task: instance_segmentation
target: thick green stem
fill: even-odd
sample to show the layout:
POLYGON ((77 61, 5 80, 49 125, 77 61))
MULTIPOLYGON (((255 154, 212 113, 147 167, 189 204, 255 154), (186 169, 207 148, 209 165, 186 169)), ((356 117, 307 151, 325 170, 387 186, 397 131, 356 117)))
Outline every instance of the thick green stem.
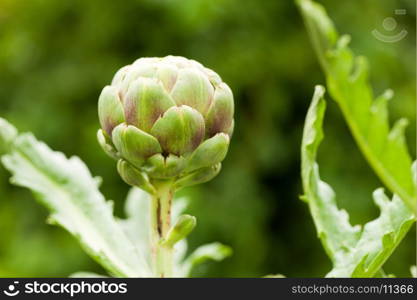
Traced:
POLYGON ((152 253, 152 258, 155 274, 159 277, 173 277, 173 264, 172 260, 173 256, 173 252, 172 247, 164 246, 162 244, 171 226, 171 209, 174 192, 171 181, 160 181, 154 183, 156 191, 152 198, 151 213, 150 212, 152 253))

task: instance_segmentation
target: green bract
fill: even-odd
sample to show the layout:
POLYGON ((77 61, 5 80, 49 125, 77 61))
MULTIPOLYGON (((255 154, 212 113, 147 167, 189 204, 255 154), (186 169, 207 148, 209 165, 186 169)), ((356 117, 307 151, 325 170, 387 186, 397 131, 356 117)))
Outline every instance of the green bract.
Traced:
POLYGON ((154 183, 159 180, 174 180, 177 188, 208 181, 218 174, 221 162, 225 158, 234 124, 233 116, 234 112, 233 94, 231 90, 216 73, 197 62, 183 57, 168 56, 163 58, 140 58, 132 64, 121 68, 114 77, 112 83, 104 88, 99 98, 98 110, 101 128, 98 133, 98 139, 104 151, 112 157, 119 160, 118 169, 121 176, 126 182, 152 192, 154 183))

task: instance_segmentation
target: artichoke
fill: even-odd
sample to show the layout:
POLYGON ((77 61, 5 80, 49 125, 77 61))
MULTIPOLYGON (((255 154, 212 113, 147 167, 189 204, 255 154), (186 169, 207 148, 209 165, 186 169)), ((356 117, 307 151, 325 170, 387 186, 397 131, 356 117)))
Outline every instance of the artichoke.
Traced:
POLYGON ((168 56, 163 58, 140 58, 133 63, 120 69, 115 75, 111 84, 103 89, 99 98, 98 109, 101 128, 98 132, 99 143, 107 154, 118 160, 118 171, 123 180, 129 184, 154 193, 154 183, 161 181, 169 181, 178 188, 208 181, 218 174, 221 164, 227 153, 234 124, 234 104, 232 91, 221 79, 219 75, 195 61, 182 57, 168 56))

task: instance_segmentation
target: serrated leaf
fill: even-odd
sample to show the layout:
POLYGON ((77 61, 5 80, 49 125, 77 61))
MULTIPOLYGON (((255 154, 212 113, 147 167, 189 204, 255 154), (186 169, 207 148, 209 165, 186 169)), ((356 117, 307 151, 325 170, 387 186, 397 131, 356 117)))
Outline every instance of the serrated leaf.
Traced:
POLYGON ((323 131, 322 127, 325 109, 324 87, 317 87, 316 91, 306 117, 301 151, 302 155, 302 177, 304 192, 303 198, 308 204, 320 239, 328 255, 333 263, 333 270, 326 276, 331 277, 371 277, 376 274, 401 241, 415 220, 412 212, 396 194, 391 202, 380 188, 374 192, 374 200, 381 212, 378 218, 368 223, 362 228, 358 226, 352 226, 349 221, 349 216, 346 211, 338 209, 334 192, 331 187, 320 179, 318 166, 316 160, 318 148, 323 138, 323 131))
MULTIPOLYGON (((183 262, 188 250, 188 244, 185 238, 174 245, 174 255, 173 259, 174 269, 174 277, 186 277, 188 274, 183 273, 183 262)), ((189 199, 185 197, 181 197, 175 199, 173 203, 172 214, 172 220, 175 222, 180 216, 180 215, 184 213, 187 208, 189 203, 189 199)))
POLYGON ((318 86, 307 114, 304 129, 302 147, 302 172, 303 185, 305 194, 304 199, 309 205, 310 211, 316 226, 317 232, 329 257, 334 261, 338 260, 337 255, 343 255, 344 251, 354 246, 360 234, 360 227, 352 227, 349 222, 349 217, 346 211, 337 208, 334 192, 329 185, 319 179, 318 166, 315 161, 317 152, 319 145, 323 138, 323 131, 321 126, 323 121, 326 104, 323 98, 325 88, 318 86))
POLYGON ((95 259, 113 275, 124 277, 146 277, 150 275, 150 270, 142 254, 138 252, 132 243, 125 234, 114 218, 111 203, 107 202, 98 189, 98 181, 92 177, 87 167, 78 157, 66 158, 62 153, 53 151, 45 144, 36 140, 31 134, 21 134, 15 141, 10 153, 2 158, 3 165, 13 174, 12 183, 29 189, 33 192, 40 203, 47 207, 51 214, 50 220, 66 229, 77 238, 87 253, 95 259))
POLYGON ((378 189, 373 193, 375 204, 380 208, 380 216, 374 220, 365 224, 360 237, 355 246, 349 254, 349 257, 344 259, 342 263, 336 266, 328 276, 339 277, 346 273, 346 271, 350 272, 351 268, 356 265, 350 277, 373 277, 397 247, 413 224, 415 220, 411 211, 398 196, 394 195, 392 201, 385 195, 382 189, 378 189), (357 264, 358 260, 361 263, 357 264))
POLYGON ((17 135, 17 129, 11 124, 6 120, 2 118, 0 118, 0 155, 2 155, 10 151, 10 148, 14 140, 16 139, 17 135))
POLYGON ((174 277, 186 277, 190 274, 184 271, 184 259, 187 253, 188 247, 187 241, 188 240, 184 239, 174 245, 174 255, 173 259, 174 269, 174 277))
POLYGON ((406 120, 398 120, 391 129, 389 122, 386 101, 392 97, 392 91, 374 100, 373 92, 369 79, 369 67, 366 57, 355 56, 348 46, 350 39, 346 36, 339 37, 335 27, 322 6, 310 0, 297 0, 316 52, 325 73, 330 94, 339 105, 352 134, 363 154, 380 179, 392 192, 396 194, 415 212, 417 208, 417 198, 416 183, 413 179, 411 171, 412 160, 408 151, 404 135, 404 130, 407 124, 406 120))
POLYGON ((146 261, 151 262, 151 253, 150 226, 150 221, 149 219, 151 207, 151 196, 147 192, 135 187, 130 189, 125 202, 125 214, 127 218, 119 221, 120 226, 121 225, 127 236, 137 249, 137 251, 143 254, 146 261))

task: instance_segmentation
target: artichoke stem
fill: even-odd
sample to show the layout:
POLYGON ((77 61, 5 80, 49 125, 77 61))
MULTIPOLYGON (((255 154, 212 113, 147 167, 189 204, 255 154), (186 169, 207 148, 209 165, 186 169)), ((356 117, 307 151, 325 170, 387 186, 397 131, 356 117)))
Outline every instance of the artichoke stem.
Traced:
POLYGON ((172 247, 164 246, 163 243, 171 226, 171 209, 174 192, 172 181, 159 181, 157 182, 153 182, 156 192, 152 197, 151 214, 150 220, 151 224, 152 259, 155 273, 157 277, 172 277, 173 273, 172 269, 173 265, 172 259, 173 257, 173 251, 172 247))

